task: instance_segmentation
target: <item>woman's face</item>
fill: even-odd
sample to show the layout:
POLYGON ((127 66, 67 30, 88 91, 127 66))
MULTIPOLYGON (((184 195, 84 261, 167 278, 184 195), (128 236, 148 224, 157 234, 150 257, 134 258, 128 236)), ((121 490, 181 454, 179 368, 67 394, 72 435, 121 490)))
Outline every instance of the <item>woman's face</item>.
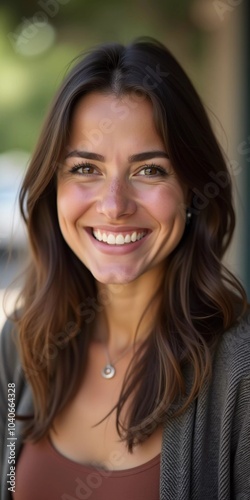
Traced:
POLYGON ((145 98, 138 99, 134 94, 118 98, 111 94, 92 93, 80 99, 72 118, 69 143, 65 149, 65 154, 58 172, 57 202, 59 222, 62 234, 68 245, 99 282, 107 284, 116 283, 129 283, 150 272, 159 272, 163 267, 168 256, 178 244, 183 234, 185 226, 185 211, 187 190, 180 184, 169 160, 163 143, 154 126, 152 104, 145 98))

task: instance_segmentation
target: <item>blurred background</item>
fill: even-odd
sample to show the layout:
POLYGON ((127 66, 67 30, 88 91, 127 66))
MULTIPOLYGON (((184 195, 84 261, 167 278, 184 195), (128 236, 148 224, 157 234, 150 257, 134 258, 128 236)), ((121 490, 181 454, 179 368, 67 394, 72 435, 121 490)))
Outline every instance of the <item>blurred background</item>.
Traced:
MULTIPOLYGON (((246 287, 250 296, 250 263, 248 257, 248 250, 250 242, 250 223, 247 215, 250 211, 250 176, 249 171, 250 153, 249 106, 250 70, 249 37, 250 3, 246 0, 125 0, 93 0, 89 1, 71 0, 23 0, 19 3, 15 0, 1 0, 0 7, 0 249, 0 299, 2 304, 5 288, 11 284, 9 299, 6 304, 7 312, 11 307, 22 281, 12 282, 17 273, 23 271, 26 252, 26 237, 18 211, 17 200, 18 191, 22 177, 37 139, 42 122, 50 101, 64 76, 70 61, 82 51, 101 42, 115 41, 126 43, 138 36, 145 35, 153 36, 168 46, 186 70, 201 96, 206 107, 218 138, 226 153, 235 188, 235 204, 237 212, 237 227, 234 239, 225 261, 246 287)), ((0 324, 4 321, 4 312, 1 304, 0 324)))

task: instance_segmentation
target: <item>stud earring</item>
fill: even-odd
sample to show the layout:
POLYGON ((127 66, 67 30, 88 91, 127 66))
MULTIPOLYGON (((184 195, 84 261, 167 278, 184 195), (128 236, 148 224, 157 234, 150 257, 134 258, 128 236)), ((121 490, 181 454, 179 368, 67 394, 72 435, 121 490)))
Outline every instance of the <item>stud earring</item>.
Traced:
POLYGON ((186 224, 187 226, 190 222, 192 215, 191 211, 189 210, 191 209, 187 209, 186 212, 186 224))

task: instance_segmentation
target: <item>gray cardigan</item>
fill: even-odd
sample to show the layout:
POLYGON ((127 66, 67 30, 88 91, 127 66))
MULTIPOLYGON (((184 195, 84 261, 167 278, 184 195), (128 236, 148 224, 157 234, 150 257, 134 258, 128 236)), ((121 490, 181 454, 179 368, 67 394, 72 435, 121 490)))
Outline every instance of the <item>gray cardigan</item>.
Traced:
MULTIPOLYGON (((193 402, 182 416, 168 420, 165 425, 162 448, 160 490, 160 500, 250 500, 250 315, 228 331, 224 333, 214 356, 212 380, 205 384, 198 398, 193 402)), ((0 463, 1 479, 0 500, 10 500, 7 481, 9 449, 6 444, 12 442, 7 439, 7 391, 8 383, 16 383, 16 413, 25 414, 32 412, 32 396, 28 385, 25 381, 15 345, 7 322, 1 335, 0 364, 0 438, 1 450, 0 463)), ((15 450, 17 459, 22 445, 21 434, 21 422, 17 420, 15 432, 15 450)))

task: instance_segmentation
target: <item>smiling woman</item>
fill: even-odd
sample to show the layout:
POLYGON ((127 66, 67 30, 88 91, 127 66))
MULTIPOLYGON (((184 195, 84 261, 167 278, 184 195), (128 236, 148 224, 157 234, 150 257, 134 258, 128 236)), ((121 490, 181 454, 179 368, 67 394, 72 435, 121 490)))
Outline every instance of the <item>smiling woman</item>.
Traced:
POLYGON ((93 92, 82 98, 78 104, 72 117, 68 148, 72 148, 59 170, 57 184, 57 208, 60 228, 66 242, 99 282, 107 284, 122 283, 130 283, 140 278, 142 289, 149 290, 148 273, 152 268, 158 276, 163 276, 166 258, 180 241, 185 229, 185 211, 187 190, 181 184, 172 167, 163 142, 156 129, 153 118, 153 105, 148 99, 141 101, 123 120, 113 111, 115 102, 122 105, 122 97, 93 92), (92 129, 105 120, 111 121, 114 126, 112 131, 102 137, 95 150, 81 151, 81 136, 90 136, 92 129))
MULTIPOLYGON (((19 204, 28 229, 31 254, 25 285, 22 291, 23 307, 14 313, 1 335, 0 396, 7 406, 7 383, 16 384, 16 469, 11 470, 7 452, 3 448, 1 500, 26 500, 91 498, 95 500, 118 497, 122 500, 213 499, 227 500, 248 492, 250 453, 250 333, 246 295, 240 283, 222 264, 222 258, 231 241, 235 224, 230 177, 224 159, 198 95, 181 67, 165 47, 155 40, 140 38, 126 47, 115 43, 101 46, 80 58, 63 83, 52 105, 22 186, 19 204), (200 204, 197 193, 204 193, 213 180, 223 174, 227 180, 221 188, 221 182, 206 204, 200 204), (14 489, 10 490, 7 481, 10 473, 16 473, 14 489)), ((2 404, 0 415, 0 438, 8 442, 8 416, 2 404)))

